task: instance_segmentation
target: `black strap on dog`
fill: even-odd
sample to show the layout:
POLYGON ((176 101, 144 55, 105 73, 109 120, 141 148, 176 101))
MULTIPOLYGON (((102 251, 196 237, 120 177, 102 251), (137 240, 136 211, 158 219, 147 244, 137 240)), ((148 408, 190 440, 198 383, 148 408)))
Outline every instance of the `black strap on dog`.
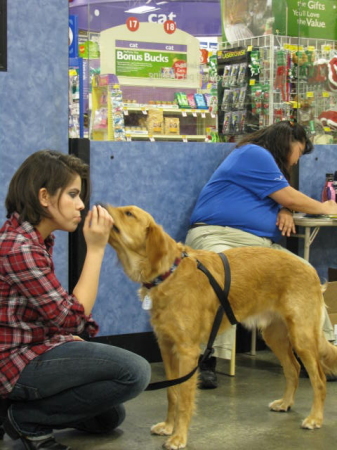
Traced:
POLYGON ((184 376, 177 378, 178 379, 167 380, 151 383, 147 386, 146 391, 155 390, 166 388, 183 383, 193 376, 201 364, 210 358, 214 351, 213 344, 222 321, 225 312, 231 324, 233 325, 238 323, 233 312, 228 300, 228 296, 229 292, 231 279, 230 268, 227 257, 223 253, 219 253, 224 266, 224 272, 225 278, 224 289, 223 291, 211 274, 200 261, 197 260, 197 268, 203 272, 209 279, 210 283, 217 295, 221 304, 218 309, 215 318, 205 352, 203 354, 199 359, 198 364, 191 372, 184 376))
POLYGON ((208 278, 210 283, 217 295, 227 317, 231 324, 234 325, 238 323, 237 319, 236 319, 230 304, 228 300, 228 294, 230 286, 231 280, 231 275, 229 263, 227 258, 224 253, 219 253, 219 255, 222 260, 224 266, 225 272, 225 285, 223 291, 217 282, 212 275, 205 266, 198 261, 197 268, 204 272, 208 278))

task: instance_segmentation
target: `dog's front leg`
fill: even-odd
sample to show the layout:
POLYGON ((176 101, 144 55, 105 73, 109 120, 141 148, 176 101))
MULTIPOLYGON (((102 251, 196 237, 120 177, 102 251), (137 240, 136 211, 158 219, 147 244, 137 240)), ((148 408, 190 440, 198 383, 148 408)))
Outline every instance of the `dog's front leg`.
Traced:
MULTIPOLYGON (((174 427, 178 390, 180 386, 174 386, 167 389, 167 395, 168 403, 167 416, 165 421, 152 426, 151 431, 152 434, 160 435, 164 435, 168 436, 172 434, 174 427)), ((167 380, 179 378, 179 361, 173 349, 173 345, 167 342, 159 341, 159 345, 163 359, 166 376, 167 380)))
MULTIPOLYGON (((176 393, 177 395, 176 400, 175 421, 173 435, 165 442, 164 447, 169 450, 175 450, 185 448, 187 441, 188 430, 191 418, 194 411, 195 403, 195 397, 197 381, 197 374, 195 374, 190 379, 177 387, 176 393)), ((196 356, 179 356, 179 376, 185 375, 193 369, 197 363, 198 357, 198 352, 196 356)))

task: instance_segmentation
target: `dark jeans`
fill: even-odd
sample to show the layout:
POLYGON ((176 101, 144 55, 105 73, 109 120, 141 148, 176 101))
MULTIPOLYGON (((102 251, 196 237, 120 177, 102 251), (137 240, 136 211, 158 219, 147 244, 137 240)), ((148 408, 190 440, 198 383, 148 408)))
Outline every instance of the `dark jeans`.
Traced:
POLYGON ((50 434, 53 429, 77 428, 93 432, 106 432, 118 425, 124 418, 124 412, 123 403, 135 397, 145 389, 150 379, 150 366, 146 360, 136 354, 108 345, 98 343, 82 341, 76 341, 63 344, 49 351, 30 362, 23 371, 9 398, 12 403, 8 412, 15 427, 24 435, 31 437, 36 437, 50 434))

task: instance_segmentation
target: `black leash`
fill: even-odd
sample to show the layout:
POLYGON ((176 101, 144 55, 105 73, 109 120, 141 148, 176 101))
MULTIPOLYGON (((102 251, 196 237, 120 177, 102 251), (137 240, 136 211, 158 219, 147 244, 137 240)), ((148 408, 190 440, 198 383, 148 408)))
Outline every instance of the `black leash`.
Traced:
POLYGON ((197 268, 203 272, 208 278, 210 283, 217 295, 221 304, 218 309, 215 317, 205 352, 199 359, 198 364, 191 372, 184 376, 177 378, 178 379, 167 380, 151 383, 147 386, 146 391, 156 390, 173 386, 184 382, 193 376, 201 364, 210 358, 214 351, 213 346, 214 341, 222 321, 225 312, 231 324, 233 325, 238 323, 230 305, 228 298, 231 280, 231 275, 230 268, 227 257, 223 253, 219 253, 224 266, 225 281, 223 291, 215 279, 205 266, 201 262, 197 260, 197 268))

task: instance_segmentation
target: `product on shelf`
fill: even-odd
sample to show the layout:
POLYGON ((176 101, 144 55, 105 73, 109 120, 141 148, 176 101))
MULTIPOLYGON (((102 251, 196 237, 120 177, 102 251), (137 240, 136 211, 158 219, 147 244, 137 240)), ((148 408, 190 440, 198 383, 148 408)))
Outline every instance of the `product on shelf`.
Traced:
POLYGON ((175 98, 179 108, 186 109, 190 109, 191 107, 188 101, 188 98, 186 94, 182 92, 176 92, 175 94, 175 98))
POLYGON ((124 105, 122 96, 122 92, 119 85, 115 84, 110 91, 111 110, 113 131, 113 137, 114 141, 126 141, 124 118, 123 107, 124 105))
POLYGON ((195 93, 194 96, 195 102, 198 110, 199 109, 208 109, 208 107, 204 95, 199 93, 195 93))
POLYGON ((240 40, 233 46, 228 43, 217 53, 218 69, 218 124, 222 139, 233 141, 239 138, 236 134, 245 134, 281 120, 293 120, 303 125, 314 143, 337 143, 337 42, 320 39, 298 38, 276 35, 269 35, 240 40), (245 129, 241 127, 245 122, 245 129))
POLYGON ((164 122, 164 134, 167 135, 180 135, 180 122, 179 118, 171 117, 165 117, 164 122))
POLYGON ((150 109, 148 112, 148 116, 146 124, 148 132, 150 135, 163 134, 164 122, 163 111, 156 109, 150 109))
POLYGON ((97 110, 96 110, 94 114, 93 125, 93 129, 95 130, 106 129, 108 125, 108 110, 106 107, 102 107, 97 110))

